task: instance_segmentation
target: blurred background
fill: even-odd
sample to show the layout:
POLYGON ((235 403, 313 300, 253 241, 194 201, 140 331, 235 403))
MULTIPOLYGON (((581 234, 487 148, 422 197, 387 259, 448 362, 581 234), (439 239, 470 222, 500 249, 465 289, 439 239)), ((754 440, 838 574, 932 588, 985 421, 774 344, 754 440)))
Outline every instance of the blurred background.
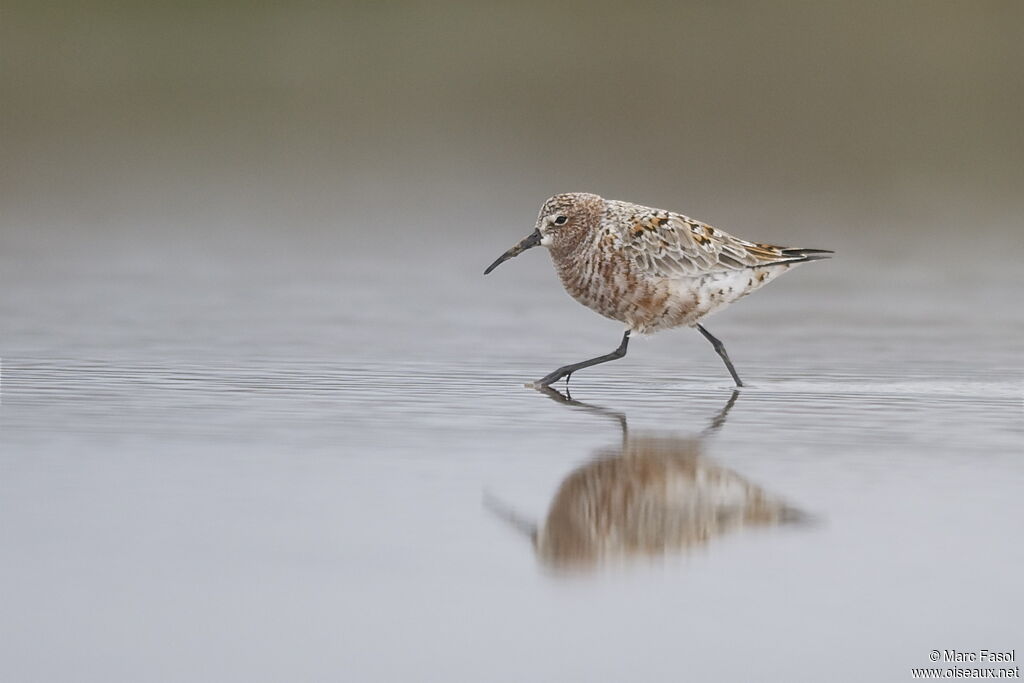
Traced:
MULTIPOLYGON (((462 295, 481 267, 529 231, 542 200, 557 192, 581 190, 683 212, 750 239, 840 250, 832 272, 855 267, 862 276, 903 278, 924 270, 974 290, 1019 264, 1024 178, 1022 6, 1014 2, 555 3, 317 2, 263 5, 235 2, 59 2, 45 5, 14 0, 0 14, 2 164, 0 175, 5 352, 24 351, 41 343, 13 320, 27 316, 45 328, 82 309, 73 292, 45 292, 55 278, 67 285, 102 273, 111 287, 93 322, 122 325, 154 308, 185 326, 198 323, 185 309, 237 289, 248 289, 249 305, 285 322, 306 294, 289 300, 288 287, 338 288, 314 307, 340 326, 364 329, 388 323, 366 315, 381 295, 398 313, 413 315, 439 300, 470 307, 462 295), (18 308, 26 297, 47 300, 63 314, 18 308)), ((73 341, 81 350, 102 351, 85 322, 73 341)), ((545 266, 520 272, 525 279, 548 277, 545 266)), ((373 338, 368 332, 351 351, 358 354, 373 338)))
POLYGON ((676 206, 754 231, 762 223, 853 242, 888 241, 887 249, 904 249, 892 225, 909 223, 949 238, 983 235, 1019 214, 1022 173, 1022 8, 1015 2, 824 3, 464 3, 396 2, 290 3, 274 7, 246 3, 108 2, 23 3, 5 2, 3 21, 4 222, 102 234, 104 228, 202 236, 210 225, 302 235, 319 230, 345 233, 346 241, 369 247, 396 234, 419 236, 415 219, 448 225, 436 238, 493 239, 512 227, 503 218, 515 210, 526 227, 540 201, 556 191, 586 188, 651 204, 676 206))

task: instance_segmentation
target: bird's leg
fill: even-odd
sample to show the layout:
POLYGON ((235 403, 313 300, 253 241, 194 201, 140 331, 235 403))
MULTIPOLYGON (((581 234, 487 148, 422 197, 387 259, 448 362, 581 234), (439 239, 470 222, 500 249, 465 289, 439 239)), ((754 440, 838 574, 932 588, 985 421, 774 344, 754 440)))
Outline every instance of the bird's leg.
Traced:
POLYGON ((561 367, 534 383, 534 386, 546 387, 562 378, 567 376, 578 370, 595 365, 619 359, 626 355, 630 332, 627 330, 624 334, 621 342, 618 348, 610 353, 577 363, 561 367))
POLYGON ((713 346, 715 350, 722 359, 735 382, 736 386, 740 387, 744 386, 734 367, 722 342, 715 337, 702 326, 698 323, 696 326, 701 333, 713 346))

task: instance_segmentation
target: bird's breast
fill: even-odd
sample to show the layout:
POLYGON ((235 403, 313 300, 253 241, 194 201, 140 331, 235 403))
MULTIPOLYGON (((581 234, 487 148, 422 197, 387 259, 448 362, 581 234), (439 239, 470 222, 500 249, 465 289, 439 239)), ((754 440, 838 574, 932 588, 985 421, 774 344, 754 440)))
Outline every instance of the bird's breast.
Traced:
POLYGON ((629 260, 620 255, 597 252, 573 259, 556 260, 556 267, 566 291, 577 301, 604 316, 625 323, 634 331, 644 333, 675 325, 693 305, 693 297, 679 290, 663 278, 653 278, 638 271, 629 260))

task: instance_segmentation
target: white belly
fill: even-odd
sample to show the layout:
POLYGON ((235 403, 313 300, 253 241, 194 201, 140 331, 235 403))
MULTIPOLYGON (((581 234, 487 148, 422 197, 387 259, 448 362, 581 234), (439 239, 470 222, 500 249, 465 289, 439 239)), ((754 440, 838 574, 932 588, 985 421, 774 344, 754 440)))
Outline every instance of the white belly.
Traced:
POLYGON ((790 268, 791 264, 713 273, 697 278, 683 278, 666 280, 665 285, 671 293, 671 299, 678 302, 678 306, 673 307, 661 319, 646 326, 641 332, 648 332, 686 325, 693 326, 703 318, 719 310, 763 286, 790 268))

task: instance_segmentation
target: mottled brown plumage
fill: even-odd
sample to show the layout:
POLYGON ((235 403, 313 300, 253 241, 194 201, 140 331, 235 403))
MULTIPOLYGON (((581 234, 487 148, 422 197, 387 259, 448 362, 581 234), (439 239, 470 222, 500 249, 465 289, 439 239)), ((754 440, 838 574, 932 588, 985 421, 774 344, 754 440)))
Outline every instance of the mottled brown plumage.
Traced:
POLYGON ((544 386, 583 367, 623 357, 630 332, 644 334, 681 326, 697 327, 714 344, 738 384, 742 385, 721 343, 699 325, 701 319, 757 289, 795 265, 828 257, 831 251, 782 247, 740 239, 702 222, 677 213, 614 200, 587 193, 570 193, 553 196, 543 204, 533 233, 496 260, 484 273, 489 273, 502 262, 536 245, 547 246, 565 290, 576 300, 604 316, 625 323, 628 330, 619 349, 606 357, 561 368, 538 382, 544 386))

